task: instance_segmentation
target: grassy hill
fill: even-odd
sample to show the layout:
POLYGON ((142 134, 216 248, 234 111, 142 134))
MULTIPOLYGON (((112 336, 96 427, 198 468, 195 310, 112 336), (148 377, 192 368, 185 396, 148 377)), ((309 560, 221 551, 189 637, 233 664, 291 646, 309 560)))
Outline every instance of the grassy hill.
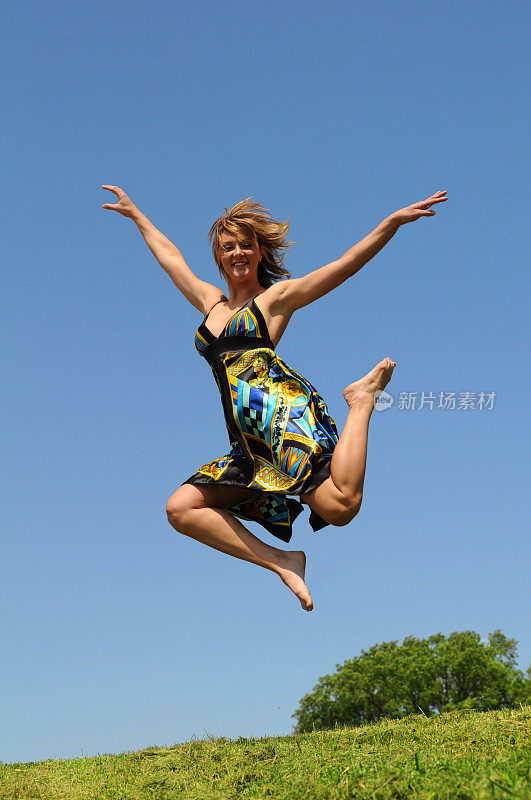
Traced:
POLYGON ((531 706, 519 710, 486 712, 451 712, 436 718, 416 716, 353 728, 291 736, 230 740, 224 739, 198 740, 171 747, 152 747, 138 752, 89 758, 0 765, 0 795, 3 800, 129 800, 228 800, 249 798, 283 800, 341 800, 351 798, 378 800, 414 800, 491 800, 495 798, 530 798, 531 706))

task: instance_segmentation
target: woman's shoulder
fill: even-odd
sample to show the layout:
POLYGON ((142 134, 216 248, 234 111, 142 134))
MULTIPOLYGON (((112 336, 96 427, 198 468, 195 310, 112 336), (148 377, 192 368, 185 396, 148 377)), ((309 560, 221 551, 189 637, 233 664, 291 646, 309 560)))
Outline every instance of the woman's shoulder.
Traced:
POLYGON ((224 301, 227 302, 227 299, 225 295, 221 290, 216 287, 212 286, 210 290, 205 294, 204 303, 204 307, 203 312, 205 317, 208 316, 213 307, 218 304, 224 301))
POLYGON ((277 282, 266 288, 255 297, 255 302, 258 301, 258 307, 262 313, 267 312, 268 315, 274 316, 283 315, 286 311, 283 299, 285 292, 285 284, 289 281, 283 280, 277 282))
POLYGON ((279 281, 266 289, 257 296, 254 301, 258 309, 264 318, 269 334, 271 340, 276 348, 291 318, 293 312, 289 308, 287 304, 283 299, 283 289, 282 285, 286 281, 279 281))

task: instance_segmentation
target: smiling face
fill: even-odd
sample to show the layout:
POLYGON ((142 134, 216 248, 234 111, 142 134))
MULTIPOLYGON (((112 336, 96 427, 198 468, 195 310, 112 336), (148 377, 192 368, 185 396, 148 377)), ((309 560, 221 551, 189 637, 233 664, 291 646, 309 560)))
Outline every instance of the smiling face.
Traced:
POLYGON ((255 235, 243 230, 235 234, 223 231, 220 236, 220 244, 219 257, 224 270, 227 275, 235 279, 256 276, 258 267, 262 254, 255 235))

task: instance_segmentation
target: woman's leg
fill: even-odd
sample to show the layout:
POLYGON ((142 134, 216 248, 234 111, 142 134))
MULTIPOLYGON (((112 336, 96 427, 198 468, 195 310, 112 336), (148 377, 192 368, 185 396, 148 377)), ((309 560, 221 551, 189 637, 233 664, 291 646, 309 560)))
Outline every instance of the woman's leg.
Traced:
POLYGON ((313 491, 299 497, 313 510, 329 523, 335 525, 347 525, 358 512, 362 501, 366 462, 369 421, 374 408, 374 398, 376 390, 382 390, 390 380, 396 363, 389 358, 385 358, 380 362, 362 379, 346 387, 343 394, 350 409, 345 425, 333 454, 330 467, 330 477, 313 491))
POLYGON ((303 551, 284 551, 268 545, 256 537, 233 515, 224 509, 242 501, 246 496, 257 494, 254 490, 249 490, 218 486, 196 486, 189 484, 184 484, 169 498, 166 509, 169 522, 176 530, 231 556, 254 563, 276 573, 283 581, 298 597, 304 610, 311 611, 313 607, 312 600, 304 580, 306 557, 303 551))

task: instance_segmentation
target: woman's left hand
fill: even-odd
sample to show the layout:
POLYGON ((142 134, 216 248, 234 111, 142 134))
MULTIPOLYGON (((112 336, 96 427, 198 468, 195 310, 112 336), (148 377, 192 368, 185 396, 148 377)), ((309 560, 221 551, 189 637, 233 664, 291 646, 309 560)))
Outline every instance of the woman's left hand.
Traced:
POLYGON ((391 216, 401 225, 417 220, 422 216, 431 216, 435 215, 435 211, 429 210, 432 205, 445 201, 449 198, 445 197, 447 193, 445 189, 444 191, 439 191, 424 201, 420 201, 395 212, 391 216))

